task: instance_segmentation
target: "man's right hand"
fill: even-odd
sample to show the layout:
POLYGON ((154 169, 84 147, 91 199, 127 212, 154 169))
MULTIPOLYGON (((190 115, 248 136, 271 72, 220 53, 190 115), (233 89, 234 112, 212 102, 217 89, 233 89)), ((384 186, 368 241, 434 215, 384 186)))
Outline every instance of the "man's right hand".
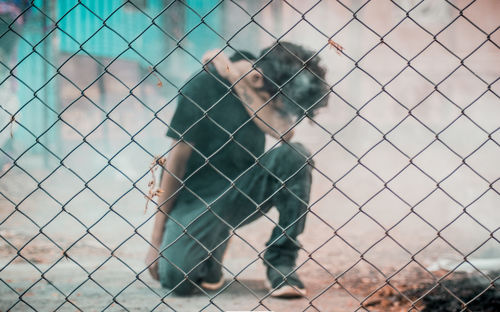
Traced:
POLYGON ((293 127, 293 122, 280 114, 274 107, 278 105, 284 106, 282 102, 278 100, 274 100, 268 103, 270 96, 267 92, 261 92, 259 89, 263 87, 264 81, 260 72, 254 69, 252 63, 245 60, 241 60, 233 63, 222 50, 212 50, 205 53, 202 59, 203 64, 212 63, 221 77, 228 79, 231 84, 236 83, 234 90, 242 100, 245 108, 251 116, 255 116, 254 121, 261 130, 266 133, 277 139, 281 139, 285 141, 290 141, 294 134, 293 127))
POLYGON ((159 256, 158 250, 155 248, 151 246, 148 251, 146 257, 145 262, 148 267, 148 270, 151 275, 155 280, 159 280, 158 267, 158 262, 157 260, 159 256))
POLYGON ((145 262, 151 275, 154 279, 159 280, 158 267, 158 260, 159 254, 158 250, 161 246, 166 226, 167 217, 175 200, 174 194, 178 191, 180 185, 179 181, 183 178, 186 168, 186 164, 192 152, 191 145, 184 142, 173 140, 171 149, 166 156, 166 161, 163 165, 164 170, 161 176, 161 182, 160 187, 163 191, 159 196, 158 200, 159 206, 155 216, 150 247, 146 256, 145 262))

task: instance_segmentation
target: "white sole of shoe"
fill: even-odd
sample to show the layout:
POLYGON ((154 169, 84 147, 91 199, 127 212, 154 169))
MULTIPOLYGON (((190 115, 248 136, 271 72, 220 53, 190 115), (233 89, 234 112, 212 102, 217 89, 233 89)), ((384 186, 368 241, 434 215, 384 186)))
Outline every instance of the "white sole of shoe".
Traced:
POLYGON ((283 285, 281 288, 273 290, 272 286, 270 284, 266 279, 265 283, 267 288, 273 292, 269 295, 272 297, 285 298, 291 298, 304 297, 308 294, 307 293, 306 289, 303 289, 289 285, 283 285))
POLYGON ((307 292, 306 293, 306 289, 302 289, 288 285, 285 285, 280 288, 272 292, 271 295, 273 297, 288 298, 301 297, 305 297, 307 292))
POLYGON ((214 283, 203 282, 199 285, 206 290, 214 291, 219 289, 224 285, 224 281, 225 282, 223 278, 219 281, 220 282, 214 283))
MULTIPOLYGON (((206 290, 213 291, 220 289, 224 284, 224 277, 221 277, 220 281, 216 283, 201 282, 200 286, 206 290)), ((227 243, 226 249, 225 249, 223 254, 221 258, 221 263, 225 257, 227 253, 228 248, 231 241, 230 238, 227 243)))

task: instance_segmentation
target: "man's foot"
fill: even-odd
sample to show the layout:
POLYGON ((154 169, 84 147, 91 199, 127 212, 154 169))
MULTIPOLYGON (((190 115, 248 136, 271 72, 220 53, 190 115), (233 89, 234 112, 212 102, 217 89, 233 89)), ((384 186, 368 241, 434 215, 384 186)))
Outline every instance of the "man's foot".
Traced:
MULTIPOLYGON (((215 291, 219 289, 223 286, 225 282, 222 269, 222 262, 225 255, 227 251, 227 246, 218 247, 223 249, 217 249, 217 253, 222 253, 220 256, 220 260, 216 260, 214 256, 209 257, 204 263, 206 267, 207 273, 204 277, 202 283, 201 281, 200 286, 206 290, 215 291)), ((229 240, 228 240, 226 244, 229 244, 229 240)))
POLYGON ((273 297, 290 298, 294 298, 306 296, 306 291, 305 287, 294 270, 294 268, 289 266, 279 266, 269 267, 267 269, 267 275, 272 298, 273 297))
POLYGON ((218 282, 212 283, 205 281, 201 282, 200 286, 206 290, 213 291, 219 290, 224 284, 224 278, 221 277, 221 278, 218 282))
POLYGON ((222 269, 220 265, 212 258, 210 258, 204 263, 207 267, 207 273, 204 277, 202 283, 201 281, 200 286, 206 290, 214 291, 220 289, 224 284, 224 279, 222 269))

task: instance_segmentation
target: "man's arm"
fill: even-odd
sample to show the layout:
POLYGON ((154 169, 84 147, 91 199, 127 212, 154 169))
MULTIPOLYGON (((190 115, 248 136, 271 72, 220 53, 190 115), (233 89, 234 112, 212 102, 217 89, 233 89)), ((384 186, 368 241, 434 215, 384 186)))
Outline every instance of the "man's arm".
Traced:
POLYGON ((275 99, 268 103, 269 94, 260 94, 256 90, 263 86, 263 79, 261 74, 253 68, 251 63, 245 60, 238 61, 233 63, 225 54, 219 50, 213 50, 206 52, 202 59, 203 63, 211 62, 215 67, 218 73, 232 84, 238 81, 234 86, 234 90, 239 97, 244 102, 244 106, 250 116, 256 116, 252 119, 256 124, 264 133, 268 134, 277 139, 281 139, 288 141, 294 136, 294 130, 289 128, 293 125, 292 121, 282 116, 274 107, 276 105, 284 105, 275 99))
POLYGON ((239 83, 234 86, 236 92, 244 102, 244 107, 251 116, 256 116, 253 120, 262 131, 277 139, 282 139, 289 142, 294 134, 294 129, 290 127, 293 125, 292 121, 283 117, 272 105, 280 105, 275 102, 266 102, 267 100, 258 95, 253 88, 240 81, 239 83))
POLYGON ((192 148, 184 142, 173 140, 173 148, 168 152, 165 164, 166 171, 163 172, 160 186, 163 191, 160 195, 158 201, 159 205, 157 209, 161 210, 156 214, 153 229, 151 243, 152 245, 149 250, 146 257, 146 264, 150 265, 148 269, 154 279, 158 280, 158 263, 156 260, 159 255, 158 251, 161 245, 167 219, 167 215, 171 210, 175 201, 176 196, 171 196, 179 190, 180 184, 179 180, 183 179, 185 173, 187 161, 191 154, 192 148))

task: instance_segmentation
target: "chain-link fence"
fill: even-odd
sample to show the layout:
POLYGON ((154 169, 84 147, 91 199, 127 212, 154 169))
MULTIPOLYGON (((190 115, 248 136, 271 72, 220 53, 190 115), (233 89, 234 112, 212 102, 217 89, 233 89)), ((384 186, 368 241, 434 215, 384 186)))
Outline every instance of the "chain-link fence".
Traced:
POLYGON ((228 310, 337 311, 493 311, 498 307, 499 237, 500 172, 499 25, 500 4, 495 0, 279 1, 194 0, 62 1, 37 0, 33 1, 0 1, 0 68, 0 310, 87 310, 224 311, 228 310), (219 49, 218 57, 236 55, 242 65, 249 61, 276 92, 254 111, 246 94, 237 88, 255 71, 245 70, 236 81, 224 80, 235 68, 217 70, 201 61, 206 52, 219 49), (288 69, 261 70, 259 64, 276 49, 284 49, 298 67, 282 82, 272 81, 271 75, 288 69), (278 97, 300 113, 282 132, 258 113, 279 102, 278 97), (298 79, 305 72, 326 92, 305 107, 289 95, 308 82, 298 79), (298 256, 278 285, 265 286, 268 268, 276 268, 290 250, 298 256), (185 175, 169 166, 169 157, 183 144, 189 147, 191 172, 185 175), (156 207, 161 198, 172 203, 161 247, 154 242, 155 221, 164 213, 156 207), (308 293, 296 300, 274 298, 285 284, 298 291, 297 275, 308 293), (192 105, 191 124, 174 123, 181 105, 192 105), (286 47, 289 41, 312 51, 305 60, 286 47), (224 85, 221 92, 205 81, 195 90, 186 87, 196 83, 200 75, 224 85), (238 121, 238 110, 226 104, 241 104, 248 113, 241 123, 227 127, 229 121, 238 121), (160 180, 179 183, 166 198, 160 180), (295 245, 270 257, 271 251, 278 242, 295 245), (161 285, 150 276, 159 260, 161 285), (327 100, 329 104, 313 115, 311 107, 327 100), (145 260, 149 250, 159 250, 154 262, 145 260), (216 138, 227 137, 214 148, 203 149, 216 138), (313 175, 310 192, 301 193, 307 186, 307 171, 313 175), (218 183, 224 184, 224 192, 206 193, 218 183), (214 281, 208 280, 210 264, 219 274, 214 281), (194 184, 195 177, 215 177, 207 183, 194 184), (309 67, 319 60, 325 75, 309 67), (225 169, 248 164, 235 175, 225 169), (224 280, 214 291, 205 285, 224 280), (179 296, 187 286, 194 295, 179 296), (270 130, 265 138, 261 126, 270 130))

